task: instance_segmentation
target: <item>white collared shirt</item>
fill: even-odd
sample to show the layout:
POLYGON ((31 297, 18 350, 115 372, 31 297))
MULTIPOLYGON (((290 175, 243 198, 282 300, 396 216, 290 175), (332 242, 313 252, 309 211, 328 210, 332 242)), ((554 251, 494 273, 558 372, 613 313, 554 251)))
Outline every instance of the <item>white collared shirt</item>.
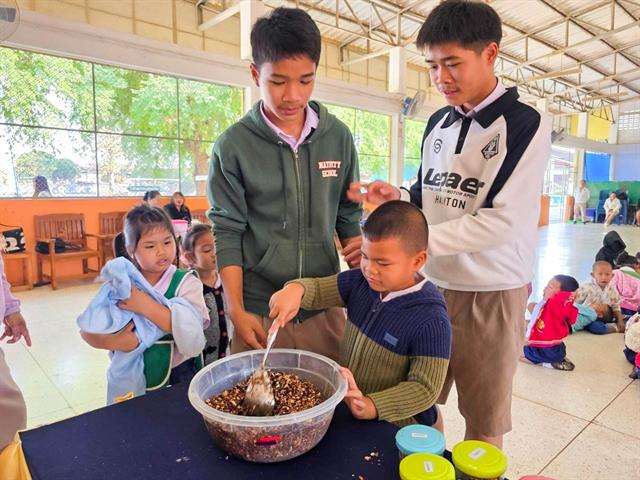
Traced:
POLYGON ((482 101, 471 110, 468 112, 464 112, 461 106, 455 106, 456 111, 467 117, 472 117, 481 111, 481 110, 497 100, 500 97, 507 91, 505 86, 498 80, 496 86, 492 92, 482 101))
POLYGON ((387 294, 383 299, 381 295, 381 301, 384 303, 405 295, 416 292, 421 290, 426 283, 427 279, 425 275, 419 274, 422 280, 416 284, 406 289, 398 291, 394 291, 387 294))
POLYGON ((272 122, 270 121, 265 112, 263 102, 260 106, 261 113, 265 122, 276 134, 280 138, 288 144, 295 151, 297 151, 299 147, 306 139, 310 134, 312 130, 317 128, 319 123, 319 115, 307 104, 305 111, 305 122, 299 138, 296 138, 286 133, 272 122))

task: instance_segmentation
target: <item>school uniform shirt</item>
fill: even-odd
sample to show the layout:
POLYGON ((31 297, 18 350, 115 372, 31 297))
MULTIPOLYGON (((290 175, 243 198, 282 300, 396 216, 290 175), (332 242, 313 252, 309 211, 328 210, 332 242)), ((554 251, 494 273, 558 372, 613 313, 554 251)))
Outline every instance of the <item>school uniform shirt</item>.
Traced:
MULTIPOLYGON (((199 279, 192 275, 187 275, 179 286, 176 291, 176 297, 182 298, 187 301, 198 313, 204 329, 208 328, 210 323, 209 312, 204 300, 202 283, 199 279)), ((174 274, 177 269, 175 265, 171 265, 153 287, 154 290, 163 295, 165 294, 168 289, 174 274)), ((192 352, 184 354, 177 348, 173 357, 172 368, 193 357, 192 352)), ((174 338, 176 337, 174 331, 174 338)))
POLYGON ((581 284, 577 292, 575 302, 589 305, 592 304, 606 304, 615 312, 621 313, 620 300, 620 296, 616 289, 612 281, 604 288, 600 287, 594 279, 591 279, 591 281, 581 284))
POLYGON ((606 212, 613 211, 618 211, 621 209, 621 205, 620 201, 616 198, 615 199, 607 198, 607 199, 604 204, 604 208, 606 212))
POLYGON ((590 192, 588 188, 582 188, 578 187, 575 192, 575 202, 578 204, 586 204, 588 201, 590 197, 590 192))
POLYGON ((488 99, 491 103, 479 106, 467 115, 450 106, 438 110, 429 119, 422 141, 422 162, 416 183, 408 190, 402 191, 401 198, 422 208, 430 227, 429 250, 431 255, 425 270, 431 281, 440 287, 462 291, 492 291, 512 289, 526 285, 532 278, 543 177, 550 153, 551 139, 551 117, 518 100, 517 88, 505 89, 499 83, 488 99))

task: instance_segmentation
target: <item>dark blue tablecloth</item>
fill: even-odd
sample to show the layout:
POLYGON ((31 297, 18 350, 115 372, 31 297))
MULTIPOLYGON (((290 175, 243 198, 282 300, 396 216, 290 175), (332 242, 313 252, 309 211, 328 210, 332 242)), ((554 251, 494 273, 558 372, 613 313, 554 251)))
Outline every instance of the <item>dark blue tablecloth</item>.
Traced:
POLYGON ((270 464, 260 464, 241 461, 229 456, 215 445, 208 435, 201 416, 189 405, 186 385, 179 385, 119 404, 101 409, 57 423, 21 433, 24 454, 33 479, 65 479, 174 479, 276 479, 280 480, 333 479, 355 480, 360 474, 367 480, 379 479, 390 480, 398 478, 398 457, 394 437, 398 428, 386 422, 355 420, 343 403, 338 407, 326 436, 314 449, 302 456, 285 462, 270 464), (367 462, 363 457, 374 450, 380 453, 378 460, 367 462))

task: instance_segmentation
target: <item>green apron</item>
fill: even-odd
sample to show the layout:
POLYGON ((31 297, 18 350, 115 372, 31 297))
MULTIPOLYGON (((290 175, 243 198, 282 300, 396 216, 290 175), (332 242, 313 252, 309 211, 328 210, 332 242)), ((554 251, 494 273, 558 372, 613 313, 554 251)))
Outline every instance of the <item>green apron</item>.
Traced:
MULTIPOLYGON (((157 390, 168 385, 175 346, 175 342, 171 334, 167 334, 143 352, 144 364, 144 372, 146 383, 146 390, 149 391, 157 390)), ((190 273, 195 275, 196 272, 178 269, 174 274, 167 290, 164 295, 167 299, 171 299, 175 297, 177 289, 186 275, 190 273)), ((201 369, 203 365, 202 355, 195 357, 195 365, 197 370, 201 369)))

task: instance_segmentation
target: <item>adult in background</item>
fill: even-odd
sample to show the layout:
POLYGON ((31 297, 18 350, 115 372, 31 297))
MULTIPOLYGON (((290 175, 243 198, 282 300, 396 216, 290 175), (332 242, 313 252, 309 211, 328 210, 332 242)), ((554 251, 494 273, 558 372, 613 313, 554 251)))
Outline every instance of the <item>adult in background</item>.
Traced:
POLYGON ((192 218, 189 208, 186 205, 184 195, 178 191, 173 194, 171 198, 171 202, 164 206, 165 210, 171 219, 176 220, 185 220, 191 224, 192 218))
POLYGON ((143 197, 143 202, 149 206, 154 207, 162 208, 162 197, 160 192, 156 190, 146 191, 143 197))
POLYGON ((629 189, 627 184, 623 184, 620 189, 616 191, 616 195, 617 197, 621 202, 625 200, 628 200, 628 193, 629 189))
POLYGON ((573 224, 577 223, 579 216, 582 223, 586 223, 586 211, 587 203, 590 197, 590 192, 586 184, 586 180, 580 180, 579 185, 576 189, 574 196, 575 201, 574 210, 574 217, 573 224))
POLYGON ((33 182, 34 189, 33 198, 47 198, 52 197, 49 187, 48 182, 46 176, 39 175, 34 177, 33 182))
POLYGON ((617 217, 619 215, 621 208, 621 204, 615 192, 612 192, 605 202, 604 205, 605 215, 604 228, 608 227, 617 217))

